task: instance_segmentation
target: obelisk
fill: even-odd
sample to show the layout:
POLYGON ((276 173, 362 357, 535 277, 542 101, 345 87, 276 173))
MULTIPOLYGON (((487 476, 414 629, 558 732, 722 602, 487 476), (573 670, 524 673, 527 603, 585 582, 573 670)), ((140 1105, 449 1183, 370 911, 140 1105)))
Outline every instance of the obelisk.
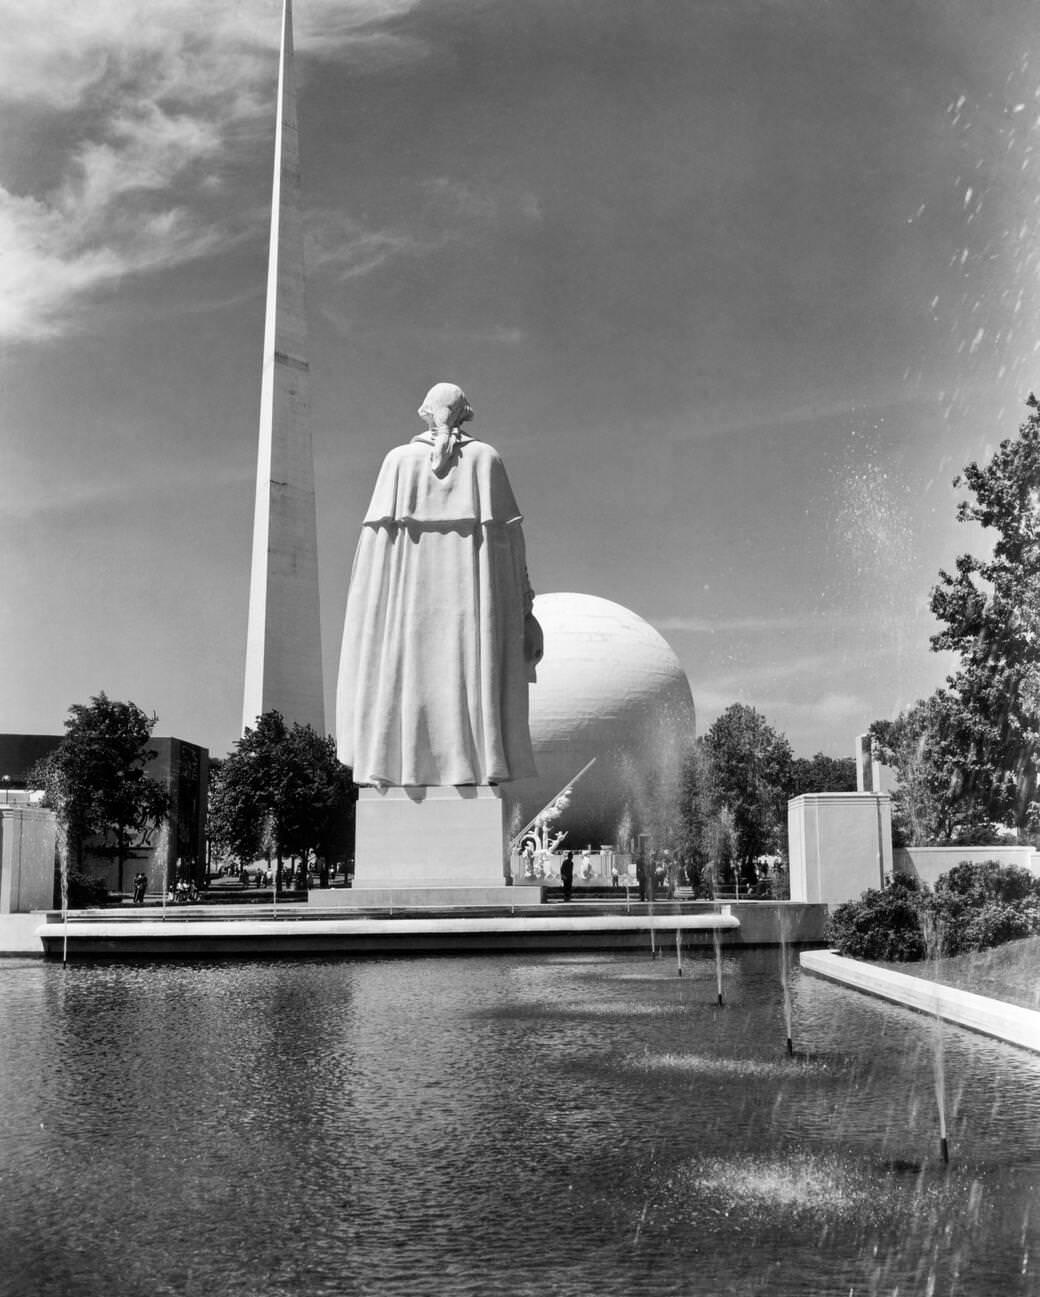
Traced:
POLYGON ((309 417, 309 374, 305 302, 303 230, 300 208, 299 146, 294 75, 291 0, 284 0, 279 74, 271 222, 259 427, 259 440, 242 729, 254 726, 258 715, 276 708, 291 723, 309 724, 324 735, 325 721, 318 578, 314 472, 309 417))

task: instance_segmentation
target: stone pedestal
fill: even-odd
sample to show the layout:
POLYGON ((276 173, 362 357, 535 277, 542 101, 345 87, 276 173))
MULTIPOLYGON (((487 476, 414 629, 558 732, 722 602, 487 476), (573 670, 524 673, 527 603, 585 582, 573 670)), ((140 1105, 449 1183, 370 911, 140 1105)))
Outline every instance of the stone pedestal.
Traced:
POLYGON ((24 913, 36 909, 49 909, 54 904, 56 824, 54 811, 35 807, 6 805, 0 807, 0 914, 24 913))
POLYGON ((498 787, 361 788, 357 808, 354 889, 501 888, 505 885, 504 857, 505 841, 503 801, 498 787))
POLYGON ((790 870, 790 900, 800 902, 838 904, 858 898, 867 888, 881 888, 893 869, 891 834, 891 798, 885 794, 855 793, 820 793, 799 796, 788 802, 788 823, 790 870))

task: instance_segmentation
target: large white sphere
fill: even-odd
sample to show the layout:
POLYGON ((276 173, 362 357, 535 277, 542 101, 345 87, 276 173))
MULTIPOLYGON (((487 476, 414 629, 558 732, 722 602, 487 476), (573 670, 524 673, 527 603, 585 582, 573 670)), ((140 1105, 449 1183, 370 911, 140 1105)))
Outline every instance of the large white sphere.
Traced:
POLYGON ((674 809, 678 789, 681 752, 694 737, 695 711, 689 683, 675 653, 657 631, 632 611, 605 599, 577 593, 552 593, 536 597, 533 610, 544 630, 545 652, 538 669, 538 682, 531 689, 531 733, 538 778, 505 785, 504 792, 511 805, 511 822, 515 831, 541 810, 593 757, 597 763, 578 781, 557 826, 567 831, 566 845, 573 849, 616 843, 629 832, 663 832, 662 818, 674 809))

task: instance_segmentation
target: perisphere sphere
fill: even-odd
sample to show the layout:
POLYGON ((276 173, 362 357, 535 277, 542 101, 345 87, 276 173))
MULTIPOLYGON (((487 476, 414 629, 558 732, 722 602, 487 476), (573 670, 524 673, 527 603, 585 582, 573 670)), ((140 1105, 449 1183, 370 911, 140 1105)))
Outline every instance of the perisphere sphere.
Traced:
POLYGON ((544 656, 537 669, 538 682, 530 688, 530 729, 538 777, 505 785, 514 833, 541 811, 592 758, 596 763, 579 779, 553 829, 566 832, 565 847, 576 851, 608 845, 622 846, 640 831, 658 836, 677 801, 682 753, 695 734, 695 710, 689 683, 676 654, 657 631, 631 610, 600 597, 575 593, 550 593, 536 597, 533 610, 544 631, 544 656))

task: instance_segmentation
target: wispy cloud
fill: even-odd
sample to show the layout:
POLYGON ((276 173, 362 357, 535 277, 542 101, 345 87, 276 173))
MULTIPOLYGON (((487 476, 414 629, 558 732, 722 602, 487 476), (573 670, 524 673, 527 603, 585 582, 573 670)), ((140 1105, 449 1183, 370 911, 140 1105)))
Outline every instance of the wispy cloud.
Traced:
POLYGON ((369 273, 391 258, 407 255, 420 255, 434 247, 433 242, 426 242, 403 230, 387 229, 368 229, 341 212, 317 212, 309 223, 306 254, 308 271, 345 280, 369 273))
MULTIPOLYGON (((30 126, 46 135, 50 122, 60 123, 64 136, 74 120, 78 129, 46 190, 32 192, 32 182, 0 176, 0 337, 17 342, 53 337, 75 327, 91 294, 126 277, 165 268, 205 255, 234 236, 212 201, 222 188, 220 171, 228 140, 253 128, 272 111, 280 7, 272 0, 250 0, 201 12, 188 0, 94 0, 89 4, 41 0, 31 6, 0 0, 0 24, 6 36, 0 48, 0 103, 5 103, 5 131, 10 139, 30 126)), ((367 73, 393 59, 418 57, 422 52, 380 26, 414 6, 415 0, 309 0, 297 17, 297 48, 327 58, 360 57, 367 73)), ((367 246, 354 241, 354 274, 379 263, 388 247, 370 238, 367 246)))
POLYGON ((33 471, 5 476, 0 483, 0 525, 23 530, 27 522, 53 524, 59 519, 76 520, 90 512, 97 516, 104 505, 122 511, 128 498, 145 491, 164 498, 177 498, 187 490, 219 493, 248 484, 252 479, 253 470, 249 464, 209 465, 202 481, 195 462, 167 463, 159 475, 152 464, 141 464, 134 470, 123 465, 120 475, 93 479, 83 477, 51 475, 44 481, 33 471))
POLYGON ((758 617, 752 616, 739 618, 715 619, 698 616, 674 615, 650 619, 653 626, 661 632, 679 632, 695 634, 709 634, 743 632, 768 632, 782 630, 803 629, 808 623, 810 618, 790 616, 758 617))
POLYGON ((811 611, 800 614, 712 618, 701 616, 680 614, 649 618, 652 625, 663 633, 709 634, 766 633, 846 628, 869 624, 870 615, 858 612, 811 611))

